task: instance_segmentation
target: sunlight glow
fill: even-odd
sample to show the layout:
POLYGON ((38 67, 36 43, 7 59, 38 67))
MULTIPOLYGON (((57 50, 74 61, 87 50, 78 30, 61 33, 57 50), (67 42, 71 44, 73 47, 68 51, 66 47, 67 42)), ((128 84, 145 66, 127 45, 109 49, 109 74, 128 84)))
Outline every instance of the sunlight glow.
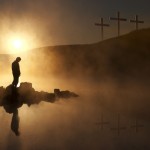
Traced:
POLYGON ((20 77, 19 79, 19 83, 18 81, 17 87, 20 87, 20 77))
POLYGON ((12 44, 15 49, 19 49, 23 48, 23 40, 18 38, 19 39, 14 39, 12 42, 12 44))
POLYGON ((18 52, 24 51, 26 48, 25 41, 26 40, 22 38, 24 37, 18 37, 12 36, 14 37, 10 37, 9 42, 8 41, 10 51, 15 53, 18 52))
POLYGON ((31 35, 30 33, 18 32, 9 32, 6 34, 5 35, 2 42, 3 44, 3 48, 6 52, 7 53, 21 53, 21 52, 29 50, 34 48, 35 46, 36 48, 37 43, 35 39, 35 36, 31 35))

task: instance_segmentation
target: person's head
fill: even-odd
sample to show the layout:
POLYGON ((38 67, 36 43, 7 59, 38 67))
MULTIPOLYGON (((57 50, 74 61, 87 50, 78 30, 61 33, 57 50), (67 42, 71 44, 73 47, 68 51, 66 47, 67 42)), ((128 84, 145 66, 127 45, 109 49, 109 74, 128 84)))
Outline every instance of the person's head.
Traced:
POLYGON ((16 59, 17 62, 20 62, 21 60, 20 56, 19 58, 18 56, 16 59))

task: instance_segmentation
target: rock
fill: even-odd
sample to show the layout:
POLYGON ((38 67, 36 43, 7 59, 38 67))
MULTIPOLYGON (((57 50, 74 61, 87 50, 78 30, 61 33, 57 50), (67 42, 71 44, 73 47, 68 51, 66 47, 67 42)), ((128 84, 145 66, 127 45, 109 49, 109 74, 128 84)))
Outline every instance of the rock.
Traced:
POLYGON ((60 91, 60 89, 54 89, 54 93, 50 93, 42 91, 41 92, 35 91, 36 90, 32 87, 32 83, 24 82, 25 83, 21 83, 19 88, 16 88, 12 87, 12 85, 7 86, 6 88, 0 87, 0 105, 4 107, 6 111, 7 112, 12 113, 14 109, 21 107, 23 104, 27 104, 29 106, 34 104, 38 104, 42 101, 53 103, 57 100, 62 99, 68 99, 74 97, 78 97, 78 95, 74 93, 67 90, 65 91, 60 91))
POLYGON ((31 83, 23 82, 25 83, 21 83, 19 88, 16 88, 11 85, 7 86, 6 88, 0 87, 0 106, 3 106, 5 110, 7 113, 11 113, 13 114, 11 124, 11 128, 17 137, 18 136, 20 135, 19 128, 19 120, 18 109, 20 106, 21 108, 23 104, 27 104, 29 106, 33 104, 38 104, 42 101, 53 103, 61 98, 66 98, 77 97, 78 95, 72 92, 68 91, 61 91, 58 89, 54 89, 54 93, 50 93, 42 91, 40 92, 34 90, 36 89, 33 88, 31 83))

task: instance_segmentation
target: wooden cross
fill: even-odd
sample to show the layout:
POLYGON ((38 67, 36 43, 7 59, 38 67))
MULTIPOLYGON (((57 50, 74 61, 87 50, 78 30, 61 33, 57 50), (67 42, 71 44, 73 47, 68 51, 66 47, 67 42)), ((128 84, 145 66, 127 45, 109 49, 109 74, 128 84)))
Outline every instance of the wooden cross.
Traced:
POLYGON ((120 17, 120 12, 118 10, 117 15, 117 17, 115 19, 114 17, 110 17, 110 20, 113 20, 118 21, 118 36, 120 36, 120 30, 121 26, 120 28, 120 22, 123 21, 127 21, 127 19, 123 18, 120 17))
POLYGON ((115 128, 110 128, 113 130, 117 130, 118 135, 120 135, 120 131, 123 130, 127 129, 125 128, 127 127, 121 127, 120 124, 120 114, 118 114, 117 121, 117 127, 115 128))
POLYGON ((110 123, 105 121, 104 122, 104 118, 103 114, 101 114, 101 118, 100 122, 96 122, 96 125, 101 126, 101 130, 103 130, 105 124, 106 125, 110 123))
POLYGON ((101 28, 101 38, 103 41, 104 37, 104 27, 109 27, 109 24, 104 24, 104 20, 105 19, 101 18, 101 22, 99 23, 95 23, 96 26, 100 26, 101 28))
POLYGON ((135 23, 136 25, 136 30, 140 29, 139 28, 139 24, 141 23, 144 23, 144 21, 140 21, 138 17, 138 15, 136 15, 135 18, 135 20, 130 20, 131 23, 135 23))
POLYGON ((139 130, 139 128, 144 127, 144 126, 139 124, 138 119, 136 117, 135 123, 136 124, 130 127, 136 130, 135 131, 137 134, 139 130))

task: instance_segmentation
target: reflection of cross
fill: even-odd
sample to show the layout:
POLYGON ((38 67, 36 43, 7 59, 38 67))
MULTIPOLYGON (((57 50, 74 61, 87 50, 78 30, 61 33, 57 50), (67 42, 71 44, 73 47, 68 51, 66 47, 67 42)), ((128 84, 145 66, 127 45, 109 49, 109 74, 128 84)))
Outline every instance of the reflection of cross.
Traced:
POLYGON ((135 20, 130 20, 131 23, 135 23, 136 25, 136 30, 140 29, 139 28, 139 23, 144 23, 144 21, 140 21, 138 17, 138 15, 136 15, 135 18, 135 20))
POLYGON ((136 124, 130 127, 133 128, 134 128, 136 133, 138 133, 139 129, 140 128, 145 126, 139 124, 138 119, 136 117, 135 123, 136 124))
POLYGON ((120 131, 123 130, 127 129, 125 128, 127 127, 121 127, 120 124, 120 114, 118 114, 117 123, 117 127, 115 128, 110 128, 113 130, 117 130, 118 134, 119 135, 120 135, 120 131))
POLYGON ((110 123, 105 121, 104 122, 104 118, 103 114, 101 114, 101 118, 100 122, 96 122, 96 126, 97 125, 101 127, 101 130, 103 130, 105 124, 106 125, 110 123))
POLYGON ((120 17, 120 12, 117 12, 117 17, 116 18, 112 17, 110 17, 110 20, 113 20, 118 21, 118 36, 120 36, 120 22, 123 21, 127 21, 127 19, 123 18, 120 17))
POLYGON ((101 37, 103 41, 104 38, 104 27, 109 27, 109 24, 104 24, 103 18, 101 18, 101 23, 95 23, 96 26, 101 26, 101 37))

